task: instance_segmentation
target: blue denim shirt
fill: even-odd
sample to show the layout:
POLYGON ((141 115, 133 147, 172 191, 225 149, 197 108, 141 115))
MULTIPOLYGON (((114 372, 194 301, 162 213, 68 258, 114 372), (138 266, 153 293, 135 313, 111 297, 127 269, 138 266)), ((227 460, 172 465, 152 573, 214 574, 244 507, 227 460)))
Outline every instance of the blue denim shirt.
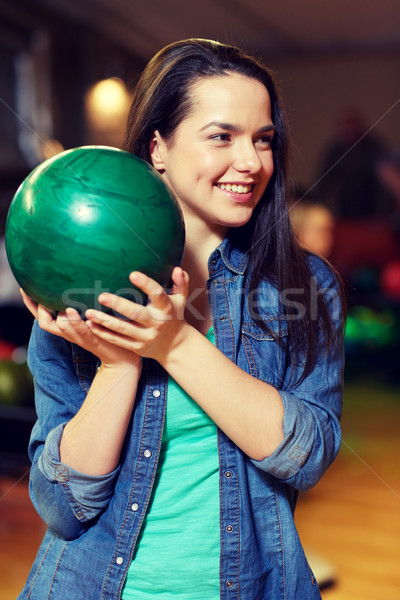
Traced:
MULTIPOLYGON (((271 456, 260 461, 249 458, 221 431, 217 431, 220 468, 220 596, 222 600, 311 600, 320 597, 318 586, 306 560, 295 526, 293 516, 298 490, 306 490, 314 486, 337 455, 341 439, 339 421, 341 413, 343 352, 338 311, 337 281, 323 261, 311 255, 310 264, 313 275, 326 295, 338 332, 338 342, 326 353, 321 351, 313 372, 300 384, 280 345, 266 334, 250 311, 245 280, 247 258, 225 240, 209 259, 209 300, 218 348, 245 371, 274 386, 280 391, 284 406, 284 439, 271 456)), ((33 429, 29 450, 32 463, 30 482, 31 499, 48 528, 19 600, 62 599, 66 595, 73 600, 114 600, 119 598, 151 495, 160 450, 166 402, 167 374, 157 362, 145 358, 133 414, 117 470, 104 476, 88 476, 75 471, 59 461, 59 444, 64 425, 76 414, 84 400, 98 366, 96 357, 76 346, 43 331, 35 322, 29 349, 29 364, 35 380, 38 419, 33 429)), ((282 339, 287 334, 275 288, 267 281, 260 286, 257 304, 263 318, 282 339)))

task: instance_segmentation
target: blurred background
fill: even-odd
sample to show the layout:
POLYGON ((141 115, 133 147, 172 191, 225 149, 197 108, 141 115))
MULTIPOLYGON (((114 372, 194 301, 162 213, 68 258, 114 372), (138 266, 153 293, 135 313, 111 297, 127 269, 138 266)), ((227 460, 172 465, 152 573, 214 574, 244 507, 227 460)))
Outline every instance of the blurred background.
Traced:
POLYGON ((166 43, 189 37, 204 37, 239 45, 265 62, 274 72, 281 88, 292 131, 292 220, 299 243, 329 259, 344 278, 350 308, 347 326, 343 444, 338 458, 318 486, 299 499, 296 523, 326 600, 398 600, 400 596, 400 175, 400 9, 399 0, 335 0, 281 0, 204 0, 195 4, 179 0, 0 0, 0 600, 14 599, 23 584, 44 531, 29 501, 27 485, 29 464, 26 449, 35 417, 30 376, 26 366, 26 348, 32 321, 19 300, 18 288, 8 269, 3 236, 8 207, 19 184, 38 163, 60 151, 86 144, 120 145, 132 89, 146 61, 166 43))

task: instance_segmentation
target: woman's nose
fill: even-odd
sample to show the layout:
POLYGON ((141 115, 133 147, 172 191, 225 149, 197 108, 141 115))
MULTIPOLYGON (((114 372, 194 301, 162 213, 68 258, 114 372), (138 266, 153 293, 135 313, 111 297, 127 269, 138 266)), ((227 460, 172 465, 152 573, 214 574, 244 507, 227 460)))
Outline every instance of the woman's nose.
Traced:
POLYGON ((233 165, 234 169, 241 172, 257 173, 261 168, 262 164, 259 156, 253 144, 254 143, 241 143, 235 150, 235 155, 233 165))

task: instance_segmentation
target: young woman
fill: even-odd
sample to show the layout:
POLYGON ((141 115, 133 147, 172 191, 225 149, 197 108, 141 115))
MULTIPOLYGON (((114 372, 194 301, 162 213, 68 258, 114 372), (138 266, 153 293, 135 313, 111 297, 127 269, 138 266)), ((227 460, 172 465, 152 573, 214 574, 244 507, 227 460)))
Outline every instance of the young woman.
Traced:
POLYGON ((276 87, 267 69, 238 49, 209 40, 191 39, 168 45, 152 59, 138 82, 129 119, 125 148, 153 165, 176 194, 186 225, 186 244, 182 266, 174 268, 170 294, 143 273, 132 272, 129 279, 149 296, 146 308, 110 294, 101 294, 100 302, 125 316, 124 320, 90 309, 83 321, 72 308, 56 318, 25 296, 26 304, 36 318, 29 350, 29 364, 35 379, 38 418, 30 442, 32 502, 49 527, 20 599, 62 599, 66 593, 76 600, 184 599, 298 600, 320 598, 318 587, 300 544, 293 517, 297 493, 316 484, 339 450, 342 376, 342 324, 339 282, 325 261, 300 251, 293 238, 285 205, 287 129, 276 87))

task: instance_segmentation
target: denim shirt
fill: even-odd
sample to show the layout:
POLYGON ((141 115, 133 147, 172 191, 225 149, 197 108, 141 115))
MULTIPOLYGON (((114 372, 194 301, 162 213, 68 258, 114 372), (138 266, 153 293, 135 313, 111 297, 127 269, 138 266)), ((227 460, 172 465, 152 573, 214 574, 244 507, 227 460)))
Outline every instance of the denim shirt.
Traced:
MULTIPOLYGON (((285 352, 251 314, 245 278, 247 258, 225 240, 209 258, 209 299, 217 347, 242 369, 279 390, 284 406, 284 439, 272 454, 260 462, 249 458, 222 431, 217 430, 220 474, 220 600, 309 600, 320 598, 318 586, 306 560, 295 526, 293 516, 298 490, 305 491, 316 484, 337 454, 341 439, 339 420, 341 416, 343 352, 336 279, 324 262, 315 256, 309 258, 310 267, 319 289, 325 293, 338 333, 338 342, 326 352, 321 351, 312 373, 299 383, 300 367, 288 366, 285 352)), ((124 581, 149 503, 160 451, 166 403, 167 373, 152 359, 144 359, 134 410, 117 469, 105 476, 90 476, 77 472, 60 462, 59 445, 64 425, 76 414, 83 402, 99 365, 98 359, 80 348, 42 330, 35 322, 29 348, 29 364, 35 380, 37 420, 32 432, 29 449, 31 461, 30 492, 32 501, 48 528, 19 600, 60 600, 66 595, 73 600, 115 600, 121 597, 124 581)), ((276 289, 266 280, 259 288, 257 307, 263 318, 284 342, 287 332, 276 289)))

